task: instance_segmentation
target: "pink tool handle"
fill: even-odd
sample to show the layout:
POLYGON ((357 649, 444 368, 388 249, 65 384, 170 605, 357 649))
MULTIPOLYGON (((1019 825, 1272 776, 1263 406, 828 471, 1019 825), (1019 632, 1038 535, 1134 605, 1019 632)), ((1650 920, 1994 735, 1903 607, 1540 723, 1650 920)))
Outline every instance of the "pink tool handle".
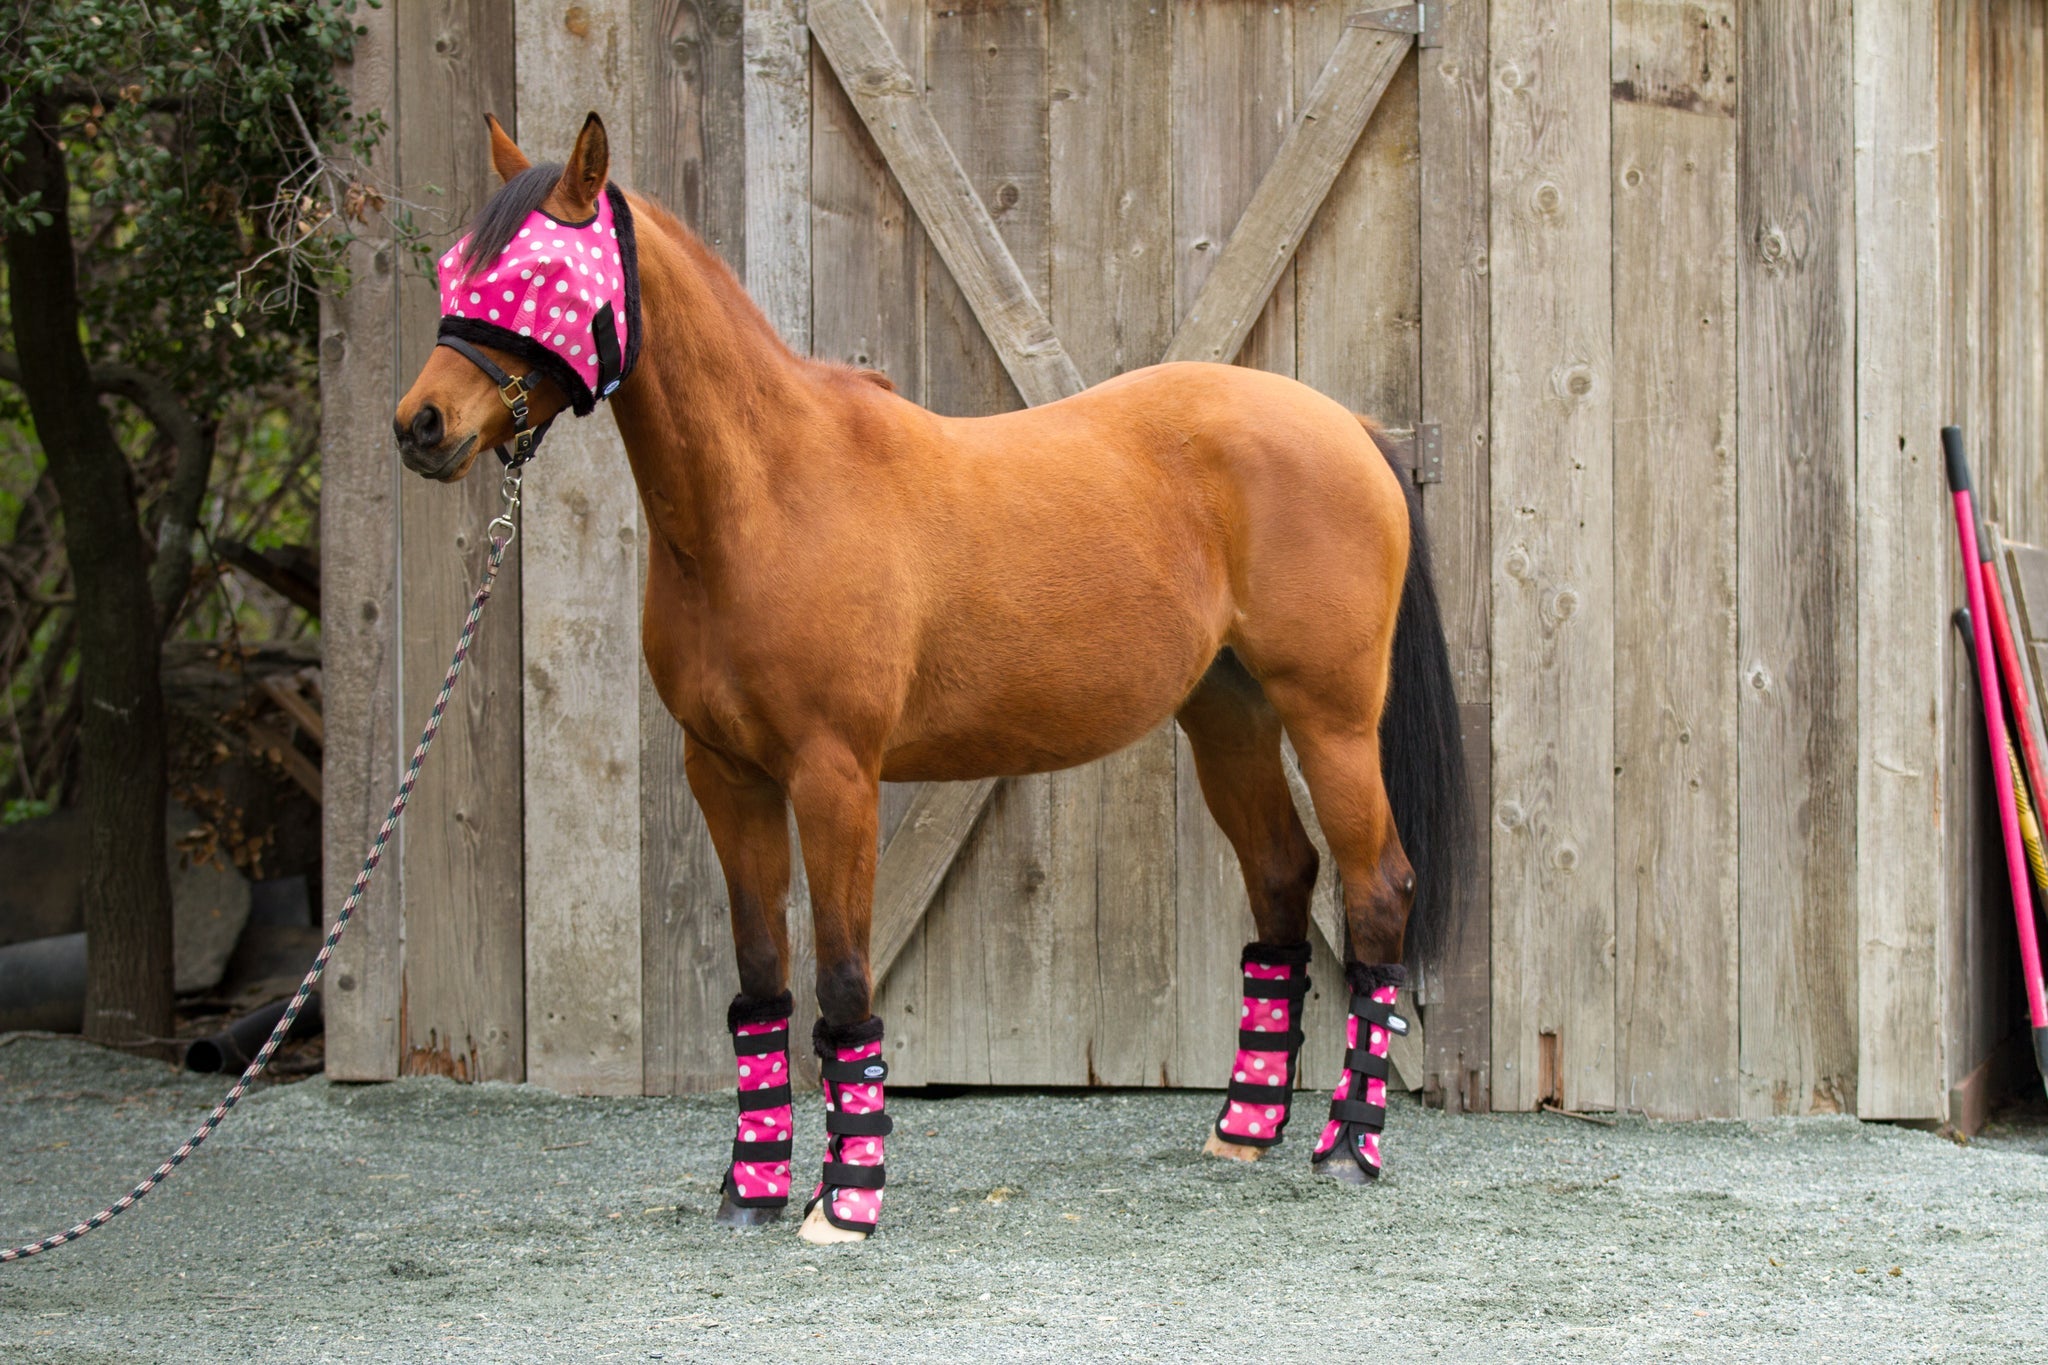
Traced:
MULTIPOLYGON (((2011 884, 2024 983, 2032 1026, 2037 1032, 2048 1027, 2048 996, 2044 996, 2043 976, 2031 890, 2028 880, 2007 747, 1996 654, 1993 647, 1971 494, 1965 477, 1955 489, 1953 499, 1965 570, 1964 575, 1971 616, 1988 743, 2011 884)), ((1951 483, 1958 483, 1951 460, 1951 483)))

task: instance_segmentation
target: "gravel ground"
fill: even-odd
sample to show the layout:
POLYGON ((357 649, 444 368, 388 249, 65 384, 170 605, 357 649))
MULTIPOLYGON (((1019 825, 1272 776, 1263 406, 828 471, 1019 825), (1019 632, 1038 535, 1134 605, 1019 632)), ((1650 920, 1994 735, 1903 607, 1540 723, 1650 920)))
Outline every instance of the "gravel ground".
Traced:
MULTIPOLYGON (((258 1091, 161 1192, 85 1242, 0 1270, 0 1359, 355 1361, 608 1359, 905 1361, 978 1359, 1297 1360, 2048 1360, 2048 1124, 2028 1118, 1964 1146, 1924 1132, 1838 1119, 1596 1126, 1558 1116, 1449 1117, 1396 1102, 1386 1181, 1361 1190, 1309 1177, 1302 1134, 1255 1167, 1209 1160, 1196 1152, 1217 1100, 1199 1092, 979 1093, 944 1099, 891 1096, 898 1120, 884 1233, 863 1247, 811 1248, 789 1223, 740 1233, 710 1223, 732 1110, 729 1098, 574 1100, 512 1085, 465 1087, 427 1078, 359 1088, 315 1080, 258 1091)), ((119 1192, 181 1138, 222 1087, 79 1044, 25 1039, 0 1049, 0 1237, 18 1242, 74 1220, 119 1192)), ((815 1103, 798 1118, 801 1139, 819 1141, 815 1103)))

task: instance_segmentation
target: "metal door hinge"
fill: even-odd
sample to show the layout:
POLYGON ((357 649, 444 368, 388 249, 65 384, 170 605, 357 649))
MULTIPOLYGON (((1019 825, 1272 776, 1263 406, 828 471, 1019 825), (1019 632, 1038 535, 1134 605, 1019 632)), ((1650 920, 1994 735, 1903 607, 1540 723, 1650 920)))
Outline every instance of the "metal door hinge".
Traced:
POLYGON ((1440 424, 1426 423, 1416 427, 1414 440, 1413 479, 1419 485, 1442 482, 1444 477, 1442 428, 1440 424))
POLYGON ((1418 3, 1362 12, 1349 16, 1347 26, 1415 35, 1418 46, 1426 48, 1440 46, 1442 41, 1441 30, 1442 12, 1445 7, 1441 0, 1430 3, 1418 3))
POLYGON ((1444 478, 1442 429, 1440 424, 1426 423, 1411 429, 1384 430, 1383 434, 1388 444, 1392 446, 1398 463, 1408 471, 1413 481, 1419 485, 1442 482, 1444 478))

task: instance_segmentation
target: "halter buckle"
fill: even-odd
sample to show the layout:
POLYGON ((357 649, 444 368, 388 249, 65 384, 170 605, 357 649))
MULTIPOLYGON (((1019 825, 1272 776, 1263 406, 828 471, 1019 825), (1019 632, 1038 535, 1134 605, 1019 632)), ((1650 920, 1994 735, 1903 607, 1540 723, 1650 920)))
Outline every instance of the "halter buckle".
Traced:
POLYGON ((531 376, 521 377, 514 376, 508 378, 498 390, 498 396, 508 409, 523 420, 523 410, 532 391, 528 381, 531 376))

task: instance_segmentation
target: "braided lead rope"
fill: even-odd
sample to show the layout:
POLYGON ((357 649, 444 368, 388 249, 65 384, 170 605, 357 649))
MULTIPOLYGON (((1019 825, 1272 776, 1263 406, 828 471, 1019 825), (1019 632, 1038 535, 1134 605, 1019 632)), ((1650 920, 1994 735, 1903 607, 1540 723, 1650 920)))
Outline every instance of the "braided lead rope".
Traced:
POLYGON ((266 1041, 230 1091, 183 1144, 126 1195, 81 1223, 32 1243, 0 1249, 0 1264, 21 1260, 81 1238, 127 1210, 165 1181, 180 1164, 204 1143, 270 1062, 325 970, 382 857, 386 845, 403 814, 463 667, 503 558, 516 533, 515 515, 519 504, 518 476, 515 470, 507 474, 503 488, 508 508, 487 528, 492 544, 482 579, 474 595, 446 675, 394 799, 352 887, 308 973, 266 1041))

